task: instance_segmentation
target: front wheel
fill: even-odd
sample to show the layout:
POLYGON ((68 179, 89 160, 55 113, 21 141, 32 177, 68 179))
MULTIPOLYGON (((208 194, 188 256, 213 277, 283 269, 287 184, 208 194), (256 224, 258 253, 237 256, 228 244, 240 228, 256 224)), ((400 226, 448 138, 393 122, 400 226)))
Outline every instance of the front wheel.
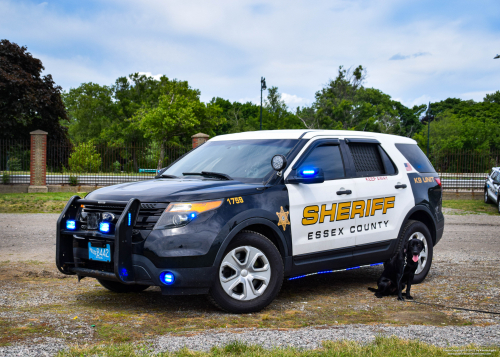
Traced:
POLYGON ((283 260, 277 248, 269 239, 262 235, 251 231, 243 231, 237 235, 228 247, 219 266, 217 277, 210 291, 211 301, 218 307, 230 313, 245 313, 258 312, 270 304, 279 292, 284 278, 283 260))
POLYGON ((497 198, 497 206, 498 212, 500 215, 500 194, 497 198))
POLYGON ((484 193, 484 202, 486 203, 490 203, 491 201, 489 197, 488 190, 489 189, 485 188, 484 193))
POLYGON ((121 282, 107 280, 97 279, 100 284, 107 289, 114 292, 119 293, 123 293, 140 292, 148 288, 150 286, 146 285, 137 285, 139 284, 130 285, 119 283, 121 282))
POLYGON ((419 221, 412 221, 414 220, 408 222, 403 233, 403 242, 407 242, 411 239, 416 238, 422 241, 424 245, 424 248, 421 252, 419 256, 418 265, 413 279, 412 284, 418 284, 424 281, 430 269, 432 263, 433 253, 433 244, 430 232, 427 226, 423 223, 419 221))

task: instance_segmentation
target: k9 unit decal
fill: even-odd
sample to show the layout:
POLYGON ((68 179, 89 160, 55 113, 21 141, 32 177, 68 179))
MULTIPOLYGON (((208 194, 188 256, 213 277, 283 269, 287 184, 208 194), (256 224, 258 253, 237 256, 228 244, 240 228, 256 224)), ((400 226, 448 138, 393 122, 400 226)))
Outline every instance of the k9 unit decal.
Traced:
POLYGON ((360 218, 374 216, 377 211, 382 211, 382 214, 386 214, 389 209, 394 208, 395 200, 395 196, 391 196, 372 199, 352 201, 337 203, 332 203, 329 207, 326 203, 320 206, 316 205, 306 206, 303 211, 302 225, 312 225, 318 223, 323 224, 328 216, 328 222, 339 221, 353 219, 357 216, 360 218))
POLYGON ((435 181, 434 177, 415 177, 413 178, 415 183, 420 183, 435 182, 435 181))

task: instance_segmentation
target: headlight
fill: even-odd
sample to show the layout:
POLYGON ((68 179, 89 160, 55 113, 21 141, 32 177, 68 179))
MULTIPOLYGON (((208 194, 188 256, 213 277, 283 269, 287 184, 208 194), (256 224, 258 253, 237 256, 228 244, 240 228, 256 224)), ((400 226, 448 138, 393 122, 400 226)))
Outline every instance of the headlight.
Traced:
POLYGON ((217 200, 215 201, 194 202, 182 203, 172 203, 167 207, 156 224, 154 228, 155 229, 178 228, 186 225, 197 217, 201 213, 216 209, 221 206, 223 200, 217 200))

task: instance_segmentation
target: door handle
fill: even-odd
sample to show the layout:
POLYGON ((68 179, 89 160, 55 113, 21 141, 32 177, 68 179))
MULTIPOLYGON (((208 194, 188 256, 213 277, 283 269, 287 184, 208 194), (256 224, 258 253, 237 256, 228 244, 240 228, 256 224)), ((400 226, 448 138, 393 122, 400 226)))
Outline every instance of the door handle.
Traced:
POLYGON ((398 189, 403 189, 407 188, 407 185, 405 184, 399 184, 395 185, 395 188, 398 189))
POLYGON ((339 195, 348 195, 352 194, 352 191, 350 190, 341 190, 336 192, 338 196, 339 195))

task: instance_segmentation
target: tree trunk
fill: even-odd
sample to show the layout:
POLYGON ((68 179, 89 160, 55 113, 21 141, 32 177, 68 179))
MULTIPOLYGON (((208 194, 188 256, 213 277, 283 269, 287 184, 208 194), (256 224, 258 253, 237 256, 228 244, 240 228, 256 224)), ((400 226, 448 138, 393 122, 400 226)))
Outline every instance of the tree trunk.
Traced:
POLYGON ((157 167, 157 171, 161 169, 162 168, 162 164, 164 159, 165 151, 166 140, 163 140, 163 142, 161 144, 160 156, 157 167))

